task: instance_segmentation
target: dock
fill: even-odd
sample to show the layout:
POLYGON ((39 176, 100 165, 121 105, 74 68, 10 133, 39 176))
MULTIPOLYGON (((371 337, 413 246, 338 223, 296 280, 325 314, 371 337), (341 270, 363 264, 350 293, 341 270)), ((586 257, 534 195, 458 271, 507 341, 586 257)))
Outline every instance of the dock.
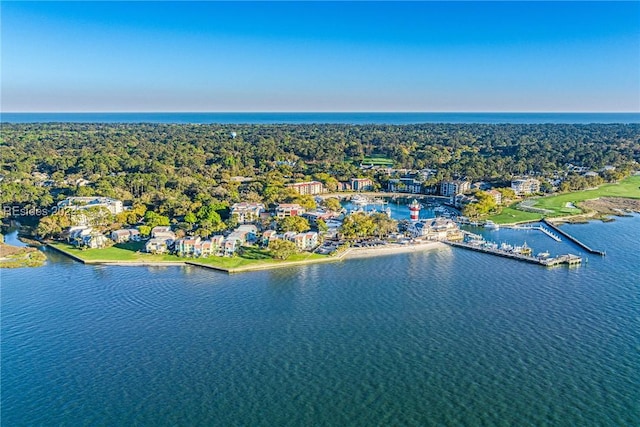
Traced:
POLYGON ((519 230, 537 230, 542 232, 554 240, 558 242, 562 241, 561 240, 560 236, 559 236, 546 228, 542 226, 526 225, 515 225, 511 226, 504 226, 502 227, 507 228, 519 230))
POLYGON ((607 255, 605 251, 595 250, 585 244, 576 238, 572 236, 552 223, 546 219, 541 219, 545 224, 575 244, 579 246, 585 250, 589 253, 603 256, 607 255))
POLYGON ((492 248, 480 245, 461 242, 445 241, 443 242, 454 247, 458 247, 484 253, 502 257, 544 266, 549 267, 565 264, 572 266, 580 264, 582 262, 582 258, 573 254, 562 255, 552 258, 539 258, 532 256, 520 254, 492 248))

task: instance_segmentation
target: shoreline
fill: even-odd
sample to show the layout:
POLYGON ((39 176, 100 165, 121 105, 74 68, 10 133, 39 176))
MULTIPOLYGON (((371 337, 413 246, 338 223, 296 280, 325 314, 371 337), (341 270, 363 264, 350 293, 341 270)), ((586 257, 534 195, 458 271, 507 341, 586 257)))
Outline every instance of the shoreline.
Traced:
POLYGON ((429 241, 415 244, 402 245, 398 244, 391 244, 368 248, 351 248, 346 251, 345 250, 344 259, 353 259, 366 257, 383 256, 407 253, 419 252, 427 250, 438 249, 442 249, 447 247, 444 243, 437 241, 429 241))
POLYGON ((161 267, 176 266, 183 267, 192 266, 222 272, 229 274, 267 270, 289 267, 336 262, 351 259, 380 256, 386 256, 407 253, 418 252, 435 249, 441 249, 446 247, 445 243, 434 241, 406 245, 392 244, 368 248, 350 248, 336 256, 328 256, 324 258, 295 261, 283 261, 275 263, 245 266, 233 268, 229 268, 187 260, 183 261, 128 261, 106 260, 86 260, 63 249, 46 242, 46 246, 85 265, 96 265, 142 267, 161 267))

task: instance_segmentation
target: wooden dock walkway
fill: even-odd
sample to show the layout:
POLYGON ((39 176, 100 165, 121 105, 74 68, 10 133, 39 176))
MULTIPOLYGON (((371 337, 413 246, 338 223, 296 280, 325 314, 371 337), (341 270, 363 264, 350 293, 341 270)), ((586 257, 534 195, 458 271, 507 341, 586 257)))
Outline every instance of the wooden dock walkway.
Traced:
POLYGON ((542 219, 542 222, 554 230, 562 235, 575 244, 579 246, 588 252, 596 255, 605 256, 607 252, 593 249, 582 242, 576 238, 572 236, 557 226, 546 219, 542 219))
POLYGON ((504 228, 507 228, 519 230, 537 230, 542 232, 546 235, 558 242, 560 242, 561 238, 556 234, 552 232, 544 227, 540 226, 528 225, 515 225, 511 226, 504 226, 504 228))
POLYGON ((502 257, 549 267, 563 264, 574 265, 580 264, 582 262, 582 258, 578 256, 570 254, 560 256, 552 258, 539 258, 531 256, 510 252, 462 242, 444 241, 444 243, 454 247, 458 247, 502 257))

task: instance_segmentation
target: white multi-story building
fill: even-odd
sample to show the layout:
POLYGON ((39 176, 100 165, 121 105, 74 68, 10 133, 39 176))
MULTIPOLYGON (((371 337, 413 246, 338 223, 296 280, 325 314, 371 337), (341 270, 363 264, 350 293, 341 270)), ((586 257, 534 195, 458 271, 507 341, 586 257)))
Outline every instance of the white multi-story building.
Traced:
POLYGON ((517 196, 522 196, 534 193, 538 193, 540 190, 540 183, 537 179, 529 178, 524 179, 520 179, 512 180, 511 187, 517 196))
POLYGON ((265 211, 265 206, 260 203, 256 203, 242 202, 233 204, 231 208, 231 215, 236 217, 239 224, 242 224, 255 221, 259 219, 261 213, 265 211))
POLYGON ((123 212, 123 203, 121 200, 113 199, 106 197, 69 197, 57 203, 57 207, 61 209, 66 208, 74 210, 80 210, 98 207, 103 207, 109 210, 113 215, 123 212))
POLYGON ((440 194, 443 196, 453 196, 464 193, 470 190, 470 186, 471 186, 470 182, 466 181, 458 180, 452 181, 445 181, 441 182, 440 187, 440 194))
POLYGON ((289 184, 287 186, 295 189, 299 194, 304 195, 315 195, 320 194, 324 192, 324 187, 322 183, 318 181, 312 181, 308 182, 303 182, 299 183, 289 184))

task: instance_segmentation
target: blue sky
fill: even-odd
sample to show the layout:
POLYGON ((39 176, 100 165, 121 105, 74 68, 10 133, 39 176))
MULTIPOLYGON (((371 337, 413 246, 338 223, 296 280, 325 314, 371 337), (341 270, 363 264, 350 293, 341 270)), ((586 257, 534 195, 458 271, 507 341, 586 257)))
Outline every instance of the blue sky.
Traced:
POLYGON ((2 111, 480 111, 640 111, 640 2, 306 2, 67 2, 1 2, 2 11, 2 111))

